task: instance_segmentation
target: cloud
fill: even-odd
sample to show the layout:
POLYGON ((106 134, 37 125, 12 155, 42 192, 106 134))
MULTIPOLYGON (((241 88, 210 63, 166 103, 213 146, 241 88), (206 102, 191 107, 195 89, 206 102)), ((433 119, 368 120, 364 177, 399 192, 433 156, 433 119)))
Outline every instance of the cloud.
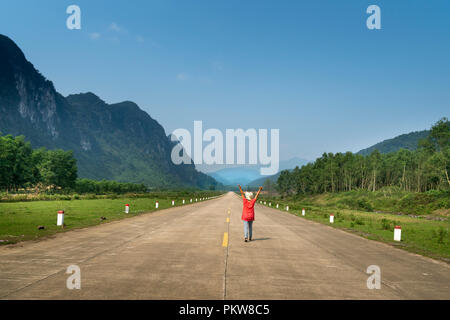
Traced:
POLYGON ((186 73, 182 72, 180 73, 178 73, 176 77, 178 80, 183 81, 188 80, 189 76, 186 73))
POLYGON ((114 22, 109 25, 109 30, 119 33, 127 33, 127 30, 123 27, 118 25, 118 24, 114 22))
POLYGON ((163 48, 163 46, 157 42, 151 39, 152 38, 147 38, 141 35, 136 35, 135 38, 136 41, 140 43, 147 43, 151 46, 155 48, 159 49, 163 48))
POLYGON ((114 43, 119 43, 122 38, 132 39, 139 43, 147 43, 151 46, 159 49, 163 47, 162 45, 154 41, 151 38, 147 37, 142 36, 144 35, 138 34, 134 34, 134 32, 130 31, 130 32, 124 27, 120 25, 115 22, 113 22, 109 25, 108 30, 110 31, 109 36, 110 34, 109 40, 114 43))
POLYGON ((89 34, 90 39, 95 40, 99 39, 101 36, 101 34, 97 32, 94 32, 89 34))

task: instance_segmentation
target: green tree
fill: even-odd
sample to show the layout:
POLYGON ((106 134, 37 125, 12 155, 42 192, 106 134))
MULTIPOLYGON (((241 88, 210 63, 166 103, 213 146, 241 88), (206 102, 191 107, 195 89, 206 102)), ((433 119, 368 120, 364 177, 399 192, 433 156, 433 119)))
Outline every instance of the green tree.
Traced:
POLYGON ((271 180, 268 178, 264 180, 263 186, 264 190, 265 190, 270 193, 271 192, 273 192, 275 188, 275 183, 271 180))
POLYGON ((432 126, 430 134, 428 138, 432 144, 434 144, 438 152, 450 147, 450 123, 446 117, 440 119, 436 124, 432 126))
POLYGON ((32 173, 32 149, 30 143, 26 142, 24 136, 13 137, 10 135, 0 137, 0 187, 4 189, 11 189, 16 190, 19 188, 24 187, 31 181, 32 173))
POLYGON ((74 188, 77 177, 77 171, 76 160, 73 156, 72 151, 56 150, 49 150, 43 157, 42 161, 38 165, 39 172, 42 182, 46 185, 55 188, 74 188))
POLYGON ((290 193, 291 189, 291 185, 292 181, 290 172, 288 170, 285 170, 281 171, 280 175, 277 181, 278 189, 278 190, 283 196, 291 194, 290 193))

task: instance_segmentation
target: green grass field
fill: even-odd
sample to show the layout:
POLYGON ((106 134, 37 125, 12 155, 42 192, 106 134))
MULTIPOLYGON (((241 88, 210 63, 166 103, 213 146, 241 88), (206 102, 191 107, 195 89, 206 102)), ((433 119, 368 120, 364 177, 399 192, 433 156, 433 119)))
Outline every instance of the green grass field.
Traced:
POLYGON ((0 245, 15 243, 20 241, 36 239, 40 237, 49 236, 59 232, 96 225, 112 221, 167 208, 172 207, 172 199, 175 200, 175 206, 182 206, 182 199, 186 200, 186 205, 190 205, 190 199, 192 196, 194 204, 196 196, 200 200, 201 197, 213 196, 212 194, 204 195, 195 194, 190 196, 166 196, 166 198, 159 197, 155 198, 153 194, 151 197, 120 197, 113 199, 74 200, 54 201, 36 201, 14 202, 0 202, 0 245), (64 222, 65 226, 63 228, 56 225, 57 213, 60 209, 65 211, 64 222), (130 212, 125 214, 125 204, 129 204, 130 208, 130 212), (155 202, 159 200, 159 208, 155 209, 155 202), (44 230, 38 230, 38 226, 45 226, 44 230), (107 220, 100 220, 104 216, 107 220))
MULTIPOLYGON (((443 260, 450 263, 450 233, 449 235, 450 222, 446 217, 440 217, 444 221, 427 219, 428 216, 414 217, 404 215, 370 212, 363 210, 349 209, 331 205, 323 197, 319 200, 305 197, 301 200, 293 200, 289 201, 265 196, 260 199, 264 204, 265 200, 267 207, 270 201, 274 208, 278 202, 280 210, 286 210, 286 205, 289 205, 289 213, 311 220, 337 228, 358 234, 369 239, 385 242, 408 251, 443 260), (402 242, 393 241, 394 228, 396 225, 400 225, 402 229, 402 242), (332 212, 335 216, 334 223, 330 223, 329 217, 332 212), (306 211, 306 215, 303 217, 301 213, 303 207, 306 211)), ((429 217, 437 218, 431 215, 429 217)))

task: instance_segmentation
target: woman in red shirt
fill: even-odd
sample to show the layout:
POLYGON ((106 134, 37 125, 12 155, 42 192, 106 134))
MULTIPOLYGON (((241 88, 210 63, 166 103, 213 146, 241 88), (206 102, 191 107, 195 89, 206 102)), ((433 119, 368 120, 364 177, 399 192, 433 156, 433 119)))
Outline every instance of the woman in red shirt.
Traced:
POLYGON ((243 201, 243 210, 241 219, 243 220, 244 224, 244 241, 246 242, 252 240, 252 226, 254 219, 254 206, 261 191, 263 187, 260 187, 255 197, 253 198, 253 192, 246 192, 244 193, 240 185, 238 185, 240 190, 243 201))

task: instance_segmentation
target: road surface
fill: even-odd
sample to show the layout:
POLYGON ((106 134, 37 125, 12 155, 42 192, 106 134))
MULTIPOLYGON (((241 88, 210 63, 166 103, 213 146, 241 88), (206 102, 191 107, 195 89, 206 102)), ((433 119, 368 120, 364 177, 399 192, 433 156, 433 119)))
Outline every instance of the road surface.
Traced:
POLYGON ((216 199, 150 213, 89 228, 61 233, 48 239, 0 247, 0 299, 450 299, 450 268, 447 264, 400 250, 384 244, 369 240, 277 210, 257 205, 254 227, 254 241, 247 243, 243 242, 243 225, 240 219, 242 206, 240 197, 229 193, 216 199), (66 288, 68 265, 79 265, 81 276, 81 290, 66 288), (378 265, 381 271, 381 289, 368 289, 366 268, 371 265, 378 265))

